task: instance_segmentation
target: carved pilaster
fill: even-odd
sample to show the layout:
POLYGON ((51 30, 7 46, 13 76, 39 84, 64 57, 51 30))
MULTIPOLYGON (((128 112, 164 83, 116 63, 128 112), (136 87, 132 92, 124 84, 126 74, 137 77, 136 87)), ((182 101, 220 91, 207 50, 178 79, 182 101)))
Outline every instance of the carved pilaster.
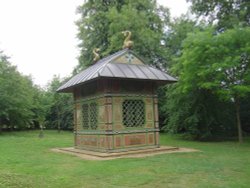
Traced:
MULTIPOLYGON (((156 97, 154 97, 154 127, 157 129, 159 129, 159 120, 158 105, 158 98, 156 97)), ((159 132, 155 132, 155 145, 159 146, 158 147, 160 146, 159 141, 159 132)))
MULTIPOLYGON (((113 127, 113 116, 112 101, 112 97, 106 97, 105 100, 105 128, 107 132, 112 131, 113 127)), ((109 135, 106 135, 106 149, 108 150, 112 150, 113 148, 113 136, 109 135)))

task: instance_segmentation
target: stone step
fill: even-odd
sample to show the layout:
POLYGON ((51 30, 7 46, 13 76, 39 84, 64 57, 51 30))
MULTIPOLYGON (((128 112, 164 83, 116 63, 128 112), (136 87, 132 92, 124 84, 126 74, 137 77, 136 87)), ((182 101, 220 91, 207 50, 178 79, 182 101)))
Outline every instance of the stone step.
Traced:
POLYGON ((180 149, 178 147, 166 146, 162 146, 158 148, 142 149, 134 150, 130 151, 114 152, 110 153, 106 153, 91 151, 79 149, 76 149, 72 147, 68 148, 57 148, 57 149, 62 151, 75 153, 79 154, 90 155, 92 156, 105 158, 106 157, 118 157, 123 156, 143 154, 160 153, 167 151, 171 151, 180 149))

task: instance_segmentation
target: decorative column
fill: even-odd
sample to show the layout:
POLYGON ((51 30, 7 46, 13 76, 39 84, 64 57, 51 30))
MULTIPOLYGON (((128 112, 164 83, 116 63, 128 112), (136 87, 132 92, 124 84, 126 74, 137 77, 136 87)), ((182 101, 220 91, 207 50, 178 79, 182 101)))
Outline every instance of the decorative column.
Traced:
POLYGON ((156 129, 155 136, 155 144, 159 147, 160 147, 159 140, 159 121, 158 106, 158 99, 156 95, 154 98, 154 105, 153 103, 154 107, 154 128, 156 129))
POLYGON ((113 149, 114 148, 113 143, 113 133, 112 135, 113 129, 113 116, 112 109, 113 111, 112 106, 112 97, 105 97, 105 123, 106 139, 106 149, 109 150, 113 149))

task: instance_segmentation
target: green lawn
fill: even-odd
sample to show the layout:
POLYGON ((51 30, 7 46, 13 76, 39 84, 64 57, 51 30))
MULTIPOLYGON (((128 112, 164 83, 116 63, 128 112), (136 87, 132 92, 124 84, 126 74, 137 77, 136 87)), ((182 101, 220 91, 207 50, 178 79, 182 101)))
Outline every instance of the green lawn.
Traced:
POLYGON ((73 146, 73 134, 69 132, 62 132, 59 134, 55 131, 46 131, 43 139, 38 138, 38 131, 31 131, 29 132, 23 132, 3 133, 0 137, 0 187, 22 187, 26 188, 30 187, 39 188, 49 187, 53 188, 58 187, 62 188, 67 187, 106 187, 149 187, 147 188, 173 187, 198 188, 205 187, 209 188, 216 187, 231 188, 250 187, 250 139, 241 145, 235 142, 208 142, 210 143, 200 142, 184 141, 168 135, 161 135, 161 144, 174 146, 195 148, 201 150, 201 152, 189 153, 185 153, 163 154, 151 157, 139 158, 120 159, 105 161, 87 161, 71 155, 51 152, 49 148, 73 146))

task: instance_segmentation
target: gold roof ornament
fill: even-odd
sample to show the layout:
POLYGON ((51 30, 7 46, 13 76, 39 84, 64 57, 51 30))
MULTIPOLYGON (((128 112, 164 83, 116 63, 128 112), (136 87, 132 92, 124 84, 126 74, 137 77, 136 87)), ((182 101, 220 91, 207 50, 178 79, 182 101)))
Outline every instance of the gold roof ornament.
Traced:
POLYGON ((96 62, 99 60, 100 60, 100 56, 98 52, 100 52, 100 49, 98 48, 94 48, 92 52, 93 52, 94 56, 93 62, 95 63, 96 62))
POLYGON ((131 38, 131 32, 127 30, 125 31, 123 31, 122 34, 126 37, 123 44, 123 49, 128 48, 128 49, 132 48, 134 42, 130 40, 131 38))

